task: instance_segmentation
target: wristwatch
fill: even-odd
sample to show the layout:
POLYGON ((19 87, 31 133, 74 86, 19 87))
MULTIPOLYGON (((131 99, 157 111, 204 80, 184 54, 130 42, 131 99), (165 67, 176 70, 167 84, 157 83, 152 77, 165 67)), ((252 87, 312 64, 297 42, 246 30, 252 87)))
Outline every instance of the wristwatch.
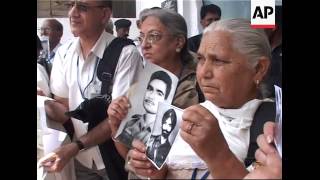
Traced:
POLYGON ((85 147, 83 143, 79 140, 76 140, 75 142, 78 147, 79 151, 83 150, 84 148, 85 150, 85 147))

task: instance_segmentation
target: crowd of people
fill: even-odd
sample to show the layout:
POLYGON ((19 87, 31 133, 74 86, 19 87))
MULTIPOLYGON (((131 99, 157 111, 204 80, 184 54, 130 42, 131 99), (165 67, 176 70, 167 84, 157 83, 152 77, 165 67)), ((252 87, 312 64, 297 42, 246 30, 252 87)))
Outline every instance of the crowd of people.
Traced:
MULTIPOLYGON (((200 11, 201 23, 204 29, 203 33, 188 39, 187 24, 183 16, 173 11, 156 7, 141 11, 137 24, 139 28, 138 43, 136 47, 128 36, 131 22, 125 19, 121 19, 115 22, 117 37, 113 35, 113 28, 111 19, 112 9, 112 1, 79 0, 67 2, 69 22, 74 39, 61 45, 60 41, 63 29, 61 23, 54 19, 45 20, 41 27, 41 36, 48 36, 50 44, 48 58, 44 60, 39 57, 37 76, 38 83, 37 92, 38 96, 45 96, 53 98, 45 102, 45 110, 48 118, 64 126, 72 142, 64 143, 54 151, 43 156, 39 162, 48 173, 60 172, 71 162, 76 179, 81 180, 136 179, 228 179, 282 179, 282 159, 274 145, 275 129, 275 102, 272 90, 273 84, 281 87, 282 41, 282 24, 281 8, 277 7, 275 30, 252 29, 248 20, 239 18, 233 19, 223 19, 220 7, 213 4, 203 6, 200 11), (164 116, 161 124, 162 133, 157 136, 151 136, 152 146, 148 149, 146 143, 149 137, 151 123, 144 120, 149 116, 155 116, 159 101, 167 97, 168 82, 162 74, 149 80, 144 106, 146 114, 134 116, 121 134, 130 140, 130 146, 126 146, 120 139, 113 139, 121 123, 127 115, 132 103, 126 95, 131 86, 136 83, 136 77, 139 72, 139 67, 143 61, 148 61, 165 69, 177 76, 179 81, 171 104, 183 110, 180 132, 173 144, 167 140, 177 121, 176 113, 169 111, 164 116), (85 108, 83 102, 100 96, 111 98, 104 101, 108 106, 102 113, 104 117, 93 125, 73 116, 68 115, 69 112, 78 108, 85 108), (105 61, 105 53, 117 58, 109 79, 100 74, 101 62, 105 61), (260 134, 256 141, 251 142, 250 138, 253 127, 260 134), (141 138, 134 138, 130 129, 138 127, 141 138), (165 163, 160 170, 148 160, 153 158, 156 163, 165 163), (262 111, 269 118, 262 124, 257 122, 264 121, 258 115, 262 111), (162 81, 163 87, 154 87, 153 81, 162 81), (114 42, 124 43, 120 46, 114 45, 114 42), (148 101, 156 101, 154 107, 148 101), (102 89, 108 87, 107 91, 102 89), (50 64, 49 68, 45 64, 50 64)), ((43 48, 38 36, 38 57, 43 48)), ((79 111, 81 116, 88 116, 92 107, 87 111, 79 111)))

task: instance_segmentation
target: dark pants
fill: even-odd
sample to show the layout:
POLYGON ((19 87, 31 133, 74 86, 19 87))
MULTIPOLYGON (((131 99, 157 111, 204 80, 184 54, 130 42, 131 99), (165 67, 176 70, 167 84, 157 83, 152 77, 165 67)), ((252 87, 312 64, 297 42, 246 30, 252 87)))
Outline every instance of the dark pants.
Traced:
POLYGON ((97 170, 95 163, 93 163, 93 167, 94 168, 90 169, 82 165, 78 160, 74 159, 75 164, 75 168, 76 176, 77 180, 109 180, 108 176, 105 169, 97 170))

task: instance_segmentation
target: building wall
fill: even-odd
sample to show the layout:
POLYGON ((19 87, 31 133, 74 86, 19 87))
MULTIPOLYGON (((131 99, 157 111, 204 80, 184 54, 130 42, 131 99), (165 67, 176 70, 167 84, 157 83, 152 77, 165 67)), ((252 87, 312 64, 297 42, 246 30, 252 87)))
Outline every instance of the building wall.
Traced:
MULTIPOLYGON (((202 31, 201 26, 199 22, 199 13, 202 2, 201 0, 177 0, 178 10, 178 11, 186 20, 188 28, 188 37, 195 35, 201 32, 202 31)), ((135 39, 139 34, 139 30, 136 25, 136 21, 138 18, 139 14, 143 9, 158 6, 156 7, 161 7, 161 3, 165 0, 137 0, 136 3, 136 18, 125 18, 131 21, 132 23, 130 30, 129 37, 131 39, 135 39)), ((60 43, 64 43, 71 39, 75 38, 74 37, 70 30, 69 22, 68 18, 56 18, 58 21, 62 23, 64 28, 63 35, 60 43)), ((47 18, 37 18, 37 33, 40 37, 40 28, 42 21, 46 19, 47 18)), ((120 18, 111 18, 114 23, 115 21, 120 18)), ((114 28, 114 35, 116 36, 115 26, 114 28)))
MULTIPOLYGON (((62 22, 63 28, 63 35, 61 39, 61 43, 64 43, 68 41, 69 40, 74 38, 73 34, 71 32, 69 23, 69 19, 67 18, 54 18, 57 19, 61 24, 62 22)), ((136 18, 126 18, 132 22, 132 23, 129 34, 129 38, 131 39, 135 39, 139 34, 139 31, 136 25, 136 18)), ((37 18, 37 33, 40 38, 40 29, 42 22, 47 18, 37 18)), ((111 18, 114 23, 115 21, 120 18, 111 18)), ((116 37, 116 31, 114 26, 114 34, 116 37)))
MULTIPOLYGON (((177 0, 178 11, 185 19, 187 24, 188 30, 188 37, 196 35, 202 32, 202 28, 200 24, 200 16, 199 18, 200 9, 203 3, 207 4, 208 3, 214 3, 220 6, 222 10, 222 19, 238 17, 250 18, 250 0, 177 0)), ((136 18, 126 18, 132 22, 130 30, 129 37, 131 39, 135 39, 139 34, 139 30, 136 25, 136 21, 138 18, 139 14, 143 9, 158 6, 156 7, 161 7, 161 3, 165 0, 136 0, 136 18)), ((69 25, 68 18, 56 18, 64 25, 64 34, 61 41, 63 43, 68 40, 73 38, 73 35, 71 34, 69 25)), ((39 31, 41 23, 45 18, 38 18, 37 21, 38 36, 41 32, 39 31)), ((282 5, 282 0, 276 0, 276 5, 282 5)), ((113 22, 120 18, 112 18, 113 22)), ((115 27, 114 29, 114 35, 116 35, 115 27)))

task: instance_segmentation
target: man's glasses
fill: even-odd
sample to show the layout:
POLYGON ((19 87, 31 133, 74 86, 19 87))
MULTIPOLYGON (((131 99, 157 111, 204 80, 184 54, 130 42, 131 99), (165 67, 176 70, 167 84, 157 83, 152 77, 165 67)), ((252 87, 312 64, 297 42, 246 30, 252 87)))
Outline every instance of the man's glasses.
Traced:
POLYGON ((86 12, 91 8, 102 8, 106 6, 100 5, 90 5, 86 3, 78 2, 72 1, 74 2, 67 2, 65 3, 65 7, 69 10, 70 10, 75 6, 78 11, 82 12, 86 12))
POLYGON ((148 32, 146 36, 142 34, 141 33, 139 37, 137 37, 137 40, 140 46, 142 44, 145 39, 148 44, 155 44, 157 42, 161 40, 164 35, 165 34, 162 34, 158 32, 148 32))
POLYGON ((46 27, 44 28, 40 28, 40 32, 50 32, 54 29, 46 27))

